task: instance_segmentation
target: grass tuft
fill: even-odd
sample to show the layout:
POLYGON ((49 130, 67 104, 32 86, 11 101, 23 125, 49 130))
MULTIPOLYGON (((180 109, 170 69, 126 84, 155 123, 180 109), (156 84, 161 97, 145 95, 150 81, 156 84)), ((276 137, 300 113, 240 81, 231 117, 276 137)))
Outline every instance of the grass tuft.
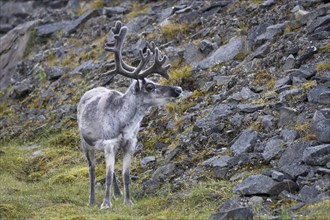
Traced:
POLYGON ((166 38, 172 39, 179 35, 184 35, 188 30, 188 25, 185 23, 170 23, 161 27, 161 31, 162 35, 166 38))
POLYGON ((330 70, 330 60, 327 62, 322 62, 318 63, 316 67, 316 71, 319 73, 320 72, 322 72, 330 70))

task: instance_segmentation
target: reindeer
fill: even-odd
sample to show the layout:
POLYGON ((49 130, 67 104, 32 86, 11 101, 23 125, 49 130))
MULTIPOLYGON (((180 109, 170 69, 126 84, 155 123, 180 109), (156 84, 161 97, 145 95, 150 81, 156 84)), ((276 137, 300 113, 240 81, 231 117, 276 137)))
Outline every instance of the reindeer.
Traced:
POLYGON ((124 94, 117 91, 101 87, 95 88, 86 92, 82 97, 78 105, 77 114, 81 143, 81 148, 85 155, 89 166, 90 190, 89 205, 93 206, 96 204, 95 195, 95 150, 103 150, 105 155, 106 169, 106 187, 105 196, 100 209, 107 209, 113 207, 110 199, 111 185, 114 187, 114 199, 118 198, 121 194, 118 185, 116 176, 114 172, 115 156, 118 149, 123 150, 123 168, 122 172, 124 187, 124 204, 133 205, 130 194, 129 186, 130 184, 130 167, 137 140, 137 135, 141 121, 148 111, 153 106, 158 106, 180 97, 182 89, 176 86, 168 86, 160 85, 145 78, 154 73, 160 74, 164 78, 169 78, 168 72, 170 65, 162 66, 165 64, 167 57, 160 54, 159 50, 153 42, 147 44, 147 49, 145 53, 140 49, 140 55, 141 59, 137 67, 130 66, 123 61, 122 56, 122 47, 127 31, 127 27, 122 25, 118 20, 112 30, 114 34, 114 42, 106 43, 105 50, 115 53, 114 54, 115 69, 106 73, 113 74, 118 74, 133 79, 131 84, 124 94))

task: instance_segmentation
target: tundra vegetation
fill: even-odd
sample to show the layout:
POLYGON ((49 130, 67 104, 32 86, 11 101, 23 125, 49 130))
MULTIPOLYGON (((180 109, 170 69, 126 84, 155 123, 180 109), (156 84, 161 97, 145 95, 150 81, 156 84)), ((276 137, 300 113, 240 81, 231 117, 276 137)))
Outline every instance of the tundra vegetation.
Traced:
MULTIPOLYGON (((330 64, 329 21, 330 2, 324 1, 272 1, 266 0, 244 1, 152 1, 113 1, 99 0, 23 1, 0 1, 0 72, 0 219, 145 219, 206 219, 227 214, 232 211, 237 215, 243 210, 257 219, 328 219, 330 203, 329 124, 330 64), (177 102, 170 102, 164 108, 152 109, 142 121, 138 136, 137 148, 131 166, 131 191, 134 207, 123 206, 124 197, 114 200, 110 210, 100 210, 105 190, 106 165, 103 152, 96 152, 95 196, 98 206, 88 206, 89 184, 89 172, 84 155, 80 150, 80 137, 77 121, 77 105, 84 92, 101 86, 124 93, 131 82, 123 76, 107 73, 114 67, 110 62, 115 57, 103 49, 105 43, 114 36, 109 33, 118 19, 128 26, 127 40, 123 47, 123 56, 126 63, 132 66, 138 66, 140 49, 146 54, 148 41, 154 41, 156 45, 168 58, 170 79, 150 78, 161 85, 173 85, 183 87, 183 97, 177 102)), ((114 171, 119 174, 123 168, 122 155, 118 155, 114 171)), ((123 178, 118 178, 120 188, 123 193, 123 178)))

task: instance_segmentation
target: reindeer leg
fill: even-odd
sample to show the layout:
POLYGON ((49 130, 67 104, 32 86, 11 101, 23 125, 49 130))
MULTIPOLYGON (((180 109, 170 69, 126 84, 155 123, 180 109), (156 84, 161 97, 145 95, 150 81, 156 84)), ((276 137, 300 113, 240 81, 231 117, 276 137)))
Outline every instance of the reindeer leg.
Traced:
POLYGON ((118 183, 115 173, 113 173, 113 179, 114 193, 114 199, 118 199, 121 195, 120 188, 119 190, 118 183))
POLYGON ((88 164, 89 168, 90 186, 90 193, 89 202, 89 206, 93 206, 96 204, 95 195, 95 151, 92 149, 83 148, 85 149, 85 154, 88 164))
POLYGON ((111 146, 106 146, 105 149, 106 170, 106 188, 105 197, 101 206, 101 209, 107 209, 112 207, 111 200, 110 202, 110 197, 111 185, 113 181, 114 168, 115 162, 115 150, 113 145, 111 146))
POLYGON ((124 200, 124 204, 130 205, 133 206, 133 203, 131 199, 129 186, 130 184, 130 166, 131 164, 134 151, 134 150, 137 140, 135 137, 133 140, 128 140, 124 149, 123 164, 123 173, 124 191, 125 195, 124 200))

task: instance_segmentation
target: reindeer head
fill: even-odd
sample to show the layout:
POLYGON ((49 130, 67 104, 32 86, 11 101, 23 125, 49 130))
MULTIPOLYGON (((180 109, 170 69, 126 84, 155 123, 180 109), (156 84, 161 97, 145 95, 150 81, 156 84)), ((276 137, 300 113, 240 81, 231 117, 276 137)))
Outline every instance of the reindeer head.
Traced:
POLYGON ((154 42, 147 43, 147 49, 145 53, 140 49, 140 62, 137 67, 130 66, 123 61, 122 56, 122 47, 127 31, 127 27, 122 25, 120 21, 117 21, 114 28, 112 30, 114 34, 114 41, 106 44, 105 50, 114 53, 115 69, 108 72, 110 74, 119 74, 132 79, 137 80, 130 86, 129 91, 134 93, 137 98, 141 99, 141 102, 149 106, 160 105, 179 97, 181 95, 182 91, 181 87, 173 86, 163 86, 145 78, 155 73, 156 73, 167 79, 169 78, 168 69, 169 71, 170 66, 169 64, 163 67, 166 61, 167 57, 161 55, 159 49, 156 47, 154 42), (151 64, 148 62, 152 60, 151 64))

